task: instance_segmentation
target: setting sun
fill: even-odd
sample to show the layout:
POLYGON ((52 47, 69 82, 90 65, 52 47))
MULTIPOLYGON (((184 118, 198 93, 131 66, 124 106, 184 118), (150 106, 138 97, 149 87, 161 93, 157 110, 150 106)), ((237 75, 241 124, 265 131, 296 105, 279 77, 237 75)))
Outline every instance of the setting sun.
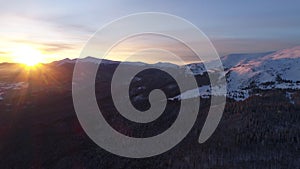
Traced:
POLYGON ((43 54, 38 50, 32 47, 28 46, 21 46, 23 47, 16 48, 14 52, 12 54, 14 57, 15 62, 26 64, 28 66, 35 66, 37 64, 42 62, 43 60, 43 54))

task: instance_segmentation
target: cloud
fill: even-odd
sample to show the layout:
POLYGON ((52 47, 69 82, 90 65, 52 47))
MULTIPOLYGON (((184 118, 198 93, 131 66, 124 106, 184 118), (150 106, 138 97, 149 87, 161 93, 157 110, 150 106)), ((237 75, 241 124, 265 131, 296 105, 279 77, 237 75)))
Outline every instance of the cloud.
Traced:
POLYGON ((85 23, 79 20, 73 19, 76 18, 80 18, 80 14, 78 17, 78 14, 70 14, 66 15, 56 15, 46 16, 30 17, 30 18, 42 23, 47 23, 51 25, 52 27, 58 31, 67 33, 72 32, 78 32, 82 34, 90 34, 94 33, 97 29, 92 27, 85 23))
POLYGON ((67 44, 51 43, 45 43, 41 45, 44 46, 40 48, 41 50, 49 53, 53 53, 62 51, 67 50, 72 50, 77 48, 73 45, 71 44, 67 44))
POLYGON ((215 38, 210 40, 212 41, 212 42, 219 53, 221 55, 225 55, 233 53, 249 53, 266 52, 278 50, 286 48, 288 48, 300 45, 300 42, 294 42, 289 40, 277 39, 261 39, 241 38, 215 38))
POLYGON ((0 51, 0 55, 6 55, 10 53, 5 51, 0 51))
POLYGON ((42 51, 49 53, 54 53, 66 50, 74 50, 78 49, 78 45, 74 44, 69 44, 58 41, 56 42, 50 42, 40 41, 22 40, 12 40, 15 42, 21 44, 29 44, 35 46, 42 51))

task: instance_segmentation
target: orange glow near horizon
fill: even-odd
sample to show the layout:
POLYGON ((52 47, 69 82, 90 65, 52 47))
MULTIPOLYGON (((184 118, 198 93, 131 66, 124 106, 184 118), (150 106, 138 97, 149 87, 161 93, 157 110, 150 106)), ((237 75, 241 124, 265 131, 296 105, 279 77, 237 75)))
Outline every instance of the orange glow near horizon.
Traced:
POLYGON ((28 67, 32 67, 44 61, 44 57, 41 51, 30 46, 22 46, 20 47, 15 49, 12 53, 13 58, 14 62, 21 63, 27 65, 28 67))

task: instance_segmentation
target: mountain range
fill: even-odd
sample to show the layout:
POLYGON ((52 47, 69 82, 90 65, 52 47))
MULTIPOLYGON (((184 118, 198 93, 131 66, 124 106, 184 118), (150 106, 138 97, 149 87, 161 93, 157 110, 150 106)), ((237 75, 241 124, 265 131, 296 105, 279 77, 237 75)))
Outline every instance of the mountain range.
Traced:
MULTIPOLYGON (((300 67, 298 66, 300 62, 300 46, 277 51, 261 53, 245 54, 232 54, 221 57, 221 59, 226 74, 227 88, 228 92, 227 97, 237 100, 244 100, 254 94, 258 90, 281 89, 291 89, 293 90, 300 89, 300 67)), ((192 71, 193 75, 200 76, 207 72, 203 63, 194 63, 182 66, 169 63, 158 63, 151 65, 158 68, 163 67, 178 69, 188 69, 192 71)), ((207 97, 211 91, 209 84, 207 85, 203 85, 198 89, 201 97, 207 97)), ((66 59, 51 63, 60 66, 67 64, 76 64, 77 59, 69 60, 71 59, 66 59)), ((197 89, 190 89, 192 90, 181 93, 183 98, 197 97, 199 96, 194 94, 197 89)), ((92 57, 88 57, 83 59, 86 62, 97 63, 101 60, 92 57)), ((128 62, 127 64, 137 66, 146 66, 147 64, 139 62, 128 62)), ((113 61, 105 60, 100 63, 103 64, 116 64, 119 62, 113 61)))
MULTIPOLYGON (((129 62, 123 63, 126 70, 143 67, 151 69, 137 73, 130 83, 129 91, 118 91, 120 95, 129 94, 132 105, 137 109, 143 111, 150 108, 149 93, 154 89, 162 89, 168 99, 165 110, 159 118, 152 122, 145 124, 134 123, 120 115, 114 105, 111 93, 111 85, 112 77, 116 69, 121 63, 117 61, 102 60, 95 81, 95 89, 96 99, 103 115, 107 121, 114 129, 123 134, 132 137, 149 137, 161 133, 170 127, 177 117, 181 99, 187 99, 200 96, 200 106, 196 123, 190 132, 182 142, 169 151, 158 156, 144 159, 130 159, 111 154, 95 144, 87 135, 82 128, 78 120, 74 109, 72 95, 72 85, 77 85, 72 82, 73 70, 77 59, 66 59, 47 64, 41 64, 29 70, 22 64, 6 63, 0 64, 0 168, 5 169, 44 168, 48 169, 55 168, 67 169, 74 168, 143 168, 147 169, 184 168, 220 168, 224 169, 241 168, 256 168, 260 169, 271 168, 298 168, 300 164, 299 156, 300 144, 300 77, 299 72, 300 46, 288 49, 264 53, 248 54, 233 54, 221 57, 227 83, 227 98, 223 116, 217 129, 208 141, 202 144, 198 143, 199 135, 206 119, 210 104, 211 89, 207 71, 203 63, 194 63, 181 66, 169 63, 159 63, 151 65, 139 62, 129 62), (159 69, 175 70, 176 75, 196 79, 198 87, 180 91, 173 77, 159 69)), ((89 66, 95 66, 99 59, 91 57, 79 59, 89 66)), ((88 70, 81 73, 83 78, 89 74, 88 70)), ((119 82, 120 88, 128 84, 124 82, 119 82)), ((215 75, 219 75, 219 71, 209 70, 215 75)))

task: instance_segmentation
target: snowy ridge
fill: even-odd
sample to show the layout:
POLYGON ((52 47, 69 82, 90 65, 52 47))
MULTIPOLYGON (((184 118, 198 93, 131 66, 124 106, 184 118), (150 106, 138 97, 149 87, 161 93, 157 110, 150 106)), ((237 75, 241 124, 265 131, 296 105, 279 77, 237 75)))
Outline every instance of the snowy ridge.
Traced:
POLYGON ((188 74, 189 73, 192 72, 194 76, 195 75, 203 75, 206 71, 206 70, 203 64, 201 63, 191 63, 193 64, 189 64, 185 66, 184 67, 184 68, 188 74))
MULTIPOLYGON (((240 101, 244 100, 251 96, 253 89, 269 90, 270 89, 289 89, 300 90, 300 46, 298 46, 293 48, 281 50, 274 52, 261 53, 249 54, 233 54, 222 57, 222 61, 224 68, 226 72, 227 88, 227 97, 240 101)), ((193 89, 182 93, 183 94, 170 99, 186 99, 194 97, 199 97, 206 98, 211 95, 211 91, 208 86, 204 86, 197 89, 193 89)), ((202 63, 186 65, 188 69, 189 67, 194 74, 195 75, 202 75, 206 71, 202 63)))
POLYGON ((270 54, 275 53, 273 52, 266 52, 264 53, 245 54, 232 54, 221 57, 221 59, 225 69, 231 68, 235 66, 242 65, 240 64, 245 64, 253 60, 255 60, 267 55, 270 54))
POLYGON ((170 100, 174 100, 189 99, 197 97, 206 98, 210 98, 211 95, 217 96, 221 96, 224 95, 224 89, 221 88, 217 86, 213 87, 212 87, 209 85, 205 85, 198 88, 189 90, 188 90, 179 95, 172 98, 167 99, 170 100))
POLYGON ((244 57, 240 59, 244 61, 239 61, 237 65, 233 66, 229 65, 225 65, 228 69, 227 77, 229 98, 230 97, 234 98, 238 97, 241 99, 245 99, 249 97, 249 95, 237 94, 242 93, 249 93, 253 88, 265 90, 270 89, 300 89, 300 69, 299 65, 300 61, 300 47, 293 47, 295 48, 281 50, 279 51, 264 55, 260 55, 260 57, 246 57, 250 55, 249 54, 244 57))

